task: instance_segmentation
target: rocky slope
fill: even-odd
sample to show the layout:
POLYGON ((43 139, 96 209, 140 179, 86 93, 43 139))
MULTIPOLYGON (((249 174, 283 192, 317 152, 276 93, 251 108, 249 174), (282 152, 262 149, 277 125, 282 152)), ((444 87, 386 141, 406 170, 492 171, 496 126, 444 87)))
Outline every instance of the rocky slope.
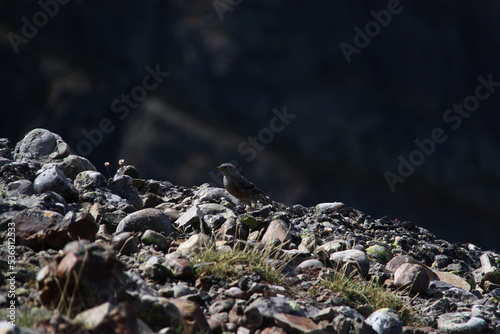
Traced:
POLYGON ((500 329, 500 256, 469 244, 456 244, 438 239, 430 232, 409 222, 385 217, 377 219, 338 202, 319 204, 313 207, 276 203, 253 210, 246 208, 224 190, 205 185, 189 188, 162 181, 142 179, 137 169, 120 160, 116 174, 110 179, 96 171, 91 161, 73 154, 62 137, 43 129, 34 129, 13 147, 6 138, 0 141, 0 227, 2 232, 0 304, 4 321, 0 323, 0 333, 416 333, 498 333, 500 329))
POLYGON ((235 159, 244 165, 246 174, 255 176, 280 202, 312 205, 336 195, 362 210, 382 215, 387 212, 410 219, 449 240, 475 243, 495 251, 500 234, 497 224, 500 196, 499 143, 500 101, 498 97, 500 38, 500 2, 467 0, 447 1, 402 1, 386 27, 377 26, 374 14, 387 10, 390 1, 296 2, 281 0, 225 1, 231 3, 220 16, 214 5, 224 1, 174 0, 137 1, 133 0, 69 1, 0 0, 0 61, 5 64, 0 76, 0 110, 4 116, 0 126, 1 135, 16 141, 34 127, 48 128, 63 136, 70 145, 95 163, 124 157, 149 178, 168 178, 176 184, 195 185, 207 182, 208 167, 235 159), (434 153, 392 192, 383 176, 386 171, 397 173, 400 155, 406 159, 419 148, 414 141, 428 139, 435 128, 443 128, 448 141, 437 144, 434 153), (286 107, 298 117, 268 143, 265 135, 266 150, 258 151, 257 161, 246 161, 250 156, 238 150, 239 145, 270 125, 273 109, 286 107), (473 109, 478 77, 488 78, 492 74, 494 92, 471 113, 454 114, 452 124, 443 120, 445 112, 456 104, 471 103, 467 110, 473 109), (140 92, 147 69, 157 67, 170 74, 156 88, 126 104, 122 97, 140 92), (355 28, 364 31, 366 27, 380 31, 347 62, 339 44, 360 45, 355 28), (110 119, 114 130, 93 136, 91 148, 83 146, 101 126, 101 119, 110 119), (12 44, 8 34, 24 37, 26 41, 12 44), (35 20, 39 26, 34 33, 27 26, 35 20), (47 5, 56 15, 45 14, 47 5), (476 229, 467 228, 473 221, 476 229))

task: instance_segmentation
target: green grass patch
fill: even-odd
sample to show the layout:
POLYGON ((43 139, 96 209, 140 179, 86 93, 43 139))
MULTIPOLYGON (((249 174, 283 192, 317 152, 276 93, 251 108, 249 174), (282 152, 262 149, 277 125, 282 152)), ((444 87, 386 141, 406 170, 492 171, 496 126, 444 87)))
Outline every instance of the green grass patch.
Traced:
POLYGON ((193 256, 191 260, 195 268, 197 275, 202 277, 212 275, 222 278, 233 279, 237 279, 246 274, 252 274, 257 273, 262 275, 263 279, 269 283, 276 284, 282 282, 282 270, 291 259, 290 257, 282 255, 280 247, 274 247, 268 244, 256 244, 254 245, 246 244, 242 250, 237 247, 219 249, 211 245, 201 250, 193 256))
POLYGON ((347 275, 341 272, 335 271, 327 278, 320 281, 319 285, 327 288, 333 291, 338 292, 348 305, 354 308, 361 305, 368 304, 375 310, 386 308, 390 308, 396 311, 404 320, 406 325, 417 327, 423 326, 422 321, 415 311, 396 293, 390 291, 378 285, 372 281, 367 281, 363 280, 357 276, 347 275))

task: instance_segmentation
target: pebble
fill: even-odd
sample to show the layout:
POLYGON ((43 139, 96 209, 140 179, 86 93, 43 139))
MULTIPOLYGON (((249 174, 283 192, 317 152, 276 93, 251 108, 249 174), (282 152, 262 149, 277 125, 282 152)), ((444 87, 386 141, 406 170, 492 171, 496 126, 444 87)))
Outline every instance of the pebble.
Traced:
POLYGON ((74 187, 70 180, 67 178, 59 167, 55 165, 41 173, 34 181, 34 189, 37 193, 41 193, 51 191, 55 192, 59 194, 68 200, 75 200, 78 195, 78 191, 74 187))
POLYGON ((403 319, 399 316, 397 312, 391 309, 381 309, 374 312, 366 319, 366 323, 370 325, 377 334, 399 334, 402 332, 403 324, 403 319))
POLYGON ((126 216, 117 226, 115 234, 118 234, 122 232, 143 232, 149 229, 167 235, 171 235, 173 232, 173 228, 171 224, 170 219, 160 210, 153 208, 148 208, 137 211, 126 216))

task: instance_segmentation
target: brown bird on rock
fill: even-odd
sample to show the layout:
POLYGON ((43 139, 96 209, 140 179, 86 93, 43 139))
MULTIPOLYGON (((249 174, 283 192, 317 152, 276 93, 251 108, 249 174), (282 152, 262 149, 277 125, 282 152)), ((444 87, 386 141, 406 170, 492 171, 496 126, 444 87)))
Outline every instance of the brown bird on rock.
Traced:
POLYGON ((230 163, 224 163, 217 167, 223 174, 223 183, 226 190, 232 195, 244 203, 252 208, 254 203, 260 202, 263 204, 270 204, 271 202, 268 194, 267 194, 241 175, 235 166, 230 163))

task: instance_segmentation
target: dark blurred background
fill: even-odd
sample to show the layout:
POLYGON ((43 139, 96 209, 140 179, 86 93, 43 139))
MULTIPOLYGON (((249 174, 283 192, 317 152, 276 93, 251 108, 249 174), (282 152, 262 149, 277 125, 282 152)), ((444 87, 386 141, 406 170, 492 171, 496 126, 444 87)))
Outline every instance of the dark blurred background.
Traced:
POLYGON ((77 153, 84 155, 106 174, 103 163, 110 160, 113 172, 119 158, 137 166, 142 177, 167 180, 180 185, 217 184, 215 167, 225 161, 237 161, 244 174, 279 201, 310 206, 324 201, 341 201, 371 215, 410 220, 446 240, 474 243, 484 248, 500 250, 499 130, 500 87, 490 87, 493 91, 468 117, 446 122, 443 117, 454 104, 473 102, 480 76, 500 82, 500 3, 496 1, 456 0, 383 1, 189 0, 58 0, 0 0, 0 110, 2 118, 0 136, 18 142, 32 128, 43 127, 61 135, 77 153), (414 141, 428 139, 435 128, 442 128, 446 137, 403 182, 396 182, 392 192, 383 173, 398 173, 399 155, 407 159, 417 147, 414 141), (285 111, 290 115, 287 125, 272 119, 285 111), (341 49, 350 44, 349 62, 341 49), (372 37, 359 35, 367 26, 372 37), (248 136, 257 138, 253 145, 248 136))

